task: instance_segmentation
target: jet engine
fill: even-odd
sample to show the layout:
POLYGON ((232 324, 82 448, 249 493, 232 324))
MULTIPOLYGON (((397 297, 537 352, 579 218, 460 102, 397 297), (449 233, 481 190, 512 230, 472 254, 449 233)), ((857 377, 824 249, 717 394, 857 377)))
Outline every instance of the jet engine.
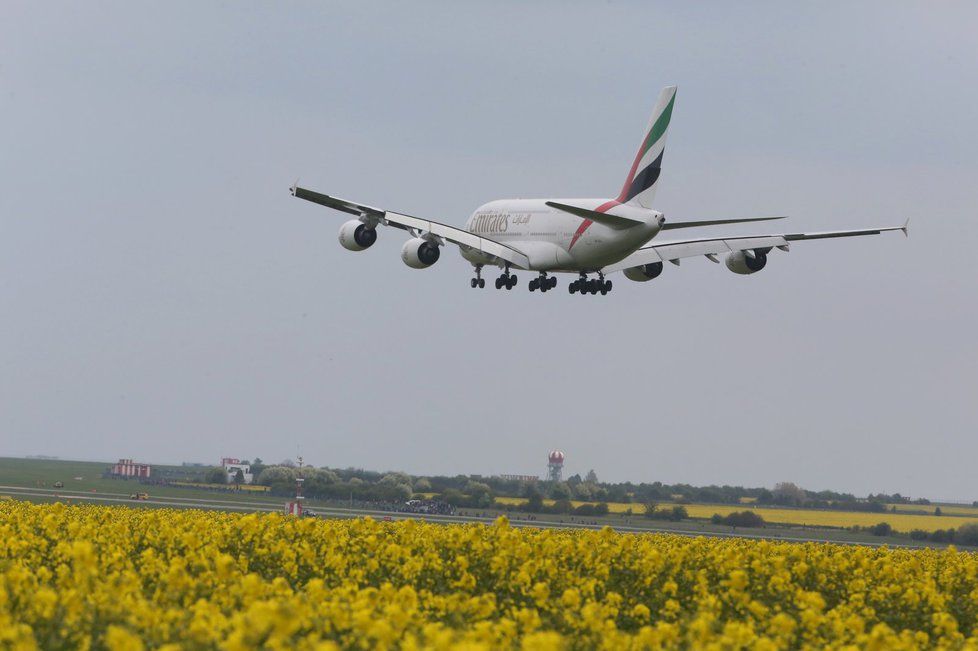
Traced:
POLYGON ((369 226, 358 220, 351 220, 342 225, 339 232, 338 239, 342 246, 348 250, 355 251, 361 251, 373 245, 377 238, 377 233, 375 228, 369 226))
POLYGON ((745 275, 751 274, 761 270, 766 266, 768 250, 758 249, 751 251, 736 251, 727 255, 725 262, 728 269, 735 273, 745 275))
POLYGON ((436 244, 420 238, 416 238, 406 241, 401 252, 401 257, 404 263, 411 268, 420 269, 426 268, 434 264, 440 258, 440 247, 436 244))
POLYGON ((623 272, 626 277, 631 280, 641 282, 645 282, 653 279, 659 276, 663 270, 663 262, 656 262, 626 269, 623 272))

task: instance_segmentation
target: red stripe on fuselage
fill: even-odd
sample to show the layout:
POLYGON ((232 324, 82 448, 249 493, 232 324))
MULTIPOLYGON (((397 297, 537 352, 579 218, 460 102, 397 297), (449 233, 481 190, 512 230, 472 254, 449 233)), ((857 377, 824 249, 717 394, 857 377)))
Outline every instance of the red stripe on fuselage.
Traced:
MULTIPOLYGON (((574 235, 568 247, 568 251, 570 251, 578 240, 593 223, 593 221, 589 219, 584 219, 574 235)), ((603 213, 620 204, 620 202, 616 200, 611 200, 595 208, 596 213, 597 212, 603 213)))

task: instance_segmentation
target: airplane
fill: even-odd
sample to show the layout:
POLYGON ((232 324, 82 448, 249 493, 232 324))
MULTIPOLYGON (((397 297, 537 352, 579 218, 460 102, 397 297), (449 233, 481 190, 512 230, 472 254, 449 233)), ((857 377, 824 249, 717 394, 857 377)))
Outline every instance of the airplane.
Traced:
POLYGON ((476 276, 469 281, 472 288, 484 288, 483 266, 499 267, 503 271, 495 280, 495 288, 510 290, 518 283, 514 269, 537 272, 528 283, 529 291, 547 292, 557 287, 556 273, 576 274, 579 278, 568 284, 569 294, 606 295, 614 285, 605 277, 620 270, 629 281, 647 282, 661 275, 666 261, 678 266, 684 257, 703 256, 718 264, 718 255, 725 255, 725 266, 735 274, 749 275, 764 269, 773 248, 787 252, 792 242, 829 238, 871 235, 898 230, 908 235, 909 218, 903 226, 833 231, 697 238, 652 242, 661 232, 688 228, 785 219, 781 216, 670 222, 652 206, 659 179, 667 133, 675 102, 677 86, 662 89, 645 134, 620 192, 614 199, 516 199, 491 201, 477 208, 461 228, 316 192, 294 185, 289 189, 293 196, 355 216, 340 227, 339 243, 350 251, 362 251, 376 243, 378 225, 404 229, 411 237, 402 247, 401 258, 408 267, 421 270, 438 262, 442 247, 449 243, 457 245, 463 258, 472 264, 476 276))

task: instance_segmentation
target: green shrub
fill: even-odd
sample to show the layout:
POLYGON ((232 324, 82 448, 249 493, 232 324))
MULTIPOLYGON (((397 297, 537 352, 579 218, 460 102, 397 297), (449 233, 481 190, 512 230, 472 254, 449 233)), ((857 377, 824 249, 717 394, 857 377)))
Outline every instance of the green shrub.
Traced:
POLYGON ((955 541, 962 545, 973 546, 978 546, 978 524, 972 523, 960 525, 954 537, 955 541))
POLYGON ((739 512, 734 512, 729 514, 723 518, 723 523, 733 527, 763 527, 765 522, 762 516, 753 511, 747 510, 739 512))

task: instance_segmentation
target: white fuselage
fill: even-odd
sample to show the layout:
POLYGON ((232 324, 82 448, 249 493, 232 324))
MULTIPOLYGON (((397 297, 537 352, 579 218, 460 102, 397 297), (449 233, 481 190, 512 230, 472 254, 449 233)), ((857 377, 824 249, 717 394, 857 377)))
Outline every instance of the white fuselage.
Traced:
MULTIPOLYGON (((623 259, 653 238, 659 231, 664 220, 660 212, 605 199, 553 199, 552 201, 631 219, 642 223, 635 226, 619 229, 609 227, 547 205, 545 199, 494 200, 481 206, 471 215, 465 226, 466 230, 509 246, 525 254, 530 260, 529 269, 541 271, 577 271, 592 272, 623 259)), ((498 260, 472 249, 463 250, 461 255, 472 264, 498 264, 498 260)))

